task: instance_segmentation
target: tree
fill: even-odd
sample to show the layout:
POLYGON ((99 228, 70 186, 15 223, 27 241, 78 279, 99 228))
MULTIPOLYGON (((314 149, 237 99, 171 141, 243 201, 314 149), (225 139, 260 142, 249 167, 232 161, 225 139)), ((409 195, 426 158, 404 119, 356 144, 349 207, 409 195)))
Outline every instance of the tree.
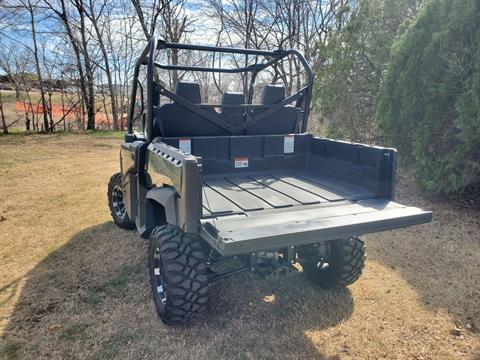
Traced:
MULTIPOLYGON (((185 11, 186 0, 175 0, 166 2, 161 12, 163 26, 162 26, 165 32, 165 40, 169 42, 178 43, 182 42, 192 22, 188 17, 185 11)), ((179 64, 179 49, 171 49, 170 56, 170 63, 174 65, 179 64)), ((177 70, 173 70, 171 74, 171 85, 175 84, 179 79, 179 75, 177 70)))
POLYGON ((334 34, 328 42, 320 42, 317 46, 317 54, 315 66, 316 77, 315 90, 315 103, 322 120, 326 124, 327 136, 347 139, 359 142, 376 143, 382 142, 382 135, 378 126, 378 118, 375 106, 377 94, 390 58, 390 48, 397 34, 403 30, 402 26, 417 10, 421 0, 361 0, 355 8, 346 7, 340 15, 344 17, 343 24, 334 34))
POLYGON ((0 94, 0 116, 2 124, 3 133, 6 135, 8 134, 8 127, 5 118, 3 107, 3 103, 1 93, 0 94))
POLYGON ((71 46, 74 51, 79 78, 79 84, 84 105, 87 111, 87 129, 95 129, 95 97, 93 73, 93 66, 88 46, 87 35, 88 37, 85 21, 84 5, 82 0, 72 0, 72 2, 77 14, 71 14, 69 10, 69 4, 64 0, 58 0, 58 4, 50 0, 43 0, 46 5, 58 19, 65 29, 65 34, 69 40, 71 46))
MULTIPOLYGON (((211 18, 220 18, 218 26, 218 44, 223 45, 273 50, 295 48, 303 52, 307 61, 312 61, 315 49, 315 43, 326 43, 329 36, 333 34, 336 26, 344 20, 341 14, 343 10, 352 0, 278 0, 274 1, 260 0, 207 0, 212 10, 211 18)), ((292 90, 301 88, 305 81, 305 75, 301 71, 301 66, 295 57, 289 57, 274 66, 274 72, 271 77, 273 82, 280 81, 285 85, 287 94, 291 94, 292 90)), ((255 57, 250 60, 246 55, 243 63, 237 62, 235 66, 245 66, 251 61, 256 61, 255 57)), ((246 92, 247 77, 243 76, 243 88, 246 92)))
POLYGON ((136 0, 131 0, 133 6, 146 40, 148 40, 153 36, 158 24, 158 19, 165 7, 171 0, 153 0, 153 2, 148 1, 136 0))
MULTIPOLYGON (((86 15, 90 21, 94 29, 96 35, 96 39, 101 52, 103 57, 104 67, 104 71, 107 78, 109 92, 111 103, 111 107, 113 122, 113 126, 115 130, 119 130, 117 107, 116 95, 112 78, 112 73, 110 67, 110 61, 100 27, 99 20, 102 15, 104 15, 104 12, 107 5, 107 1, 105 0, 101 3, 97 15, 95 3, 97 3, 92 0, 88 0, 88 4, 84 9, 86 15)), ((110 19, 106 19, 105 21, 110 21, 110 19)))
MULTIPOLYGON (((43 125, 44 131, 49 131, 49 120, 50 114, 46 97, 45 85, 43 79, 43 69, 40 57, 40 51, 41 51, 37 26, 38 21, 36 17, 40 16, 44 17, 41 6, 39 6, 40 0, 33 1, 31 0, 20 0, 17 2, 6 2, 3 5, 6 11, 3 13, 5 17, 9 17, 8 23, 10 28, 14 29, 22 34, 26 32, 28 36, 17 39, 10 37, 13 42, 19 44, 33 55, 36 77, 36 83, 40 93, 40 97, 41 109, 43 117, 43 125), (28 42, 28 37, 31 39, 31 43, 28 42)), ((29 129, 29 121, 27 115, 26 124, 29 129)), ((16 85, 13 75, 11 73, 10 77, 16 85)), ((16 94, 18 99, 19 94, 17 86, 16 87, 16 94)), ((8 68, 8 64, 1 67, 8 68)), ((10 57, 5 55, 4 59, 10 57)), ((9 73, 8 69, 6 72, 9 73)))
POLYGON ((395 42, 392 52, 392 59, 379 96, 379 113, 381 124, 388 142, 398 147, 403 155, 413 163, 419 184, 425 190, 433 194, 462 192, 469 187, 480 183, 480 23, 478 19, 480 4, 479 0, 430 0, 401 37, 395 42))
POLYGON ((31 33, 33 45, 33 57, 34 55, 36 74, 37 74, 40 93, 42 106, 43 122, 44 129, 47 133, 49 130, 49 113, 46 98, 46 94, 43 79, 42 71, 39 56, 40 58, 39 52, 40 52, 38 44, 36 27, 36 23, 35 14, 38 10, 38 1, 34 2, 29 0, 25 1, 20 1, 24 7, 28 12, 30 19, 31 33))

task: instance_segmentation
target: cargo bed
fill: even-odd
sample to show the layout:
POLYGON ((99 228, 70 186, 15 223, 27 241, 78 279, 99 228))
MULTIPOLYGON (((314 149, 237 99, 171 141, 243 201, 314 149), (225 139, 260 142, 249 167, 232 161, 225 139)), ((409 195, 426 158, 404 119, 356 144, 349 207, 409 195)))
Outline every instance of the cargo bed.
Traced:
POLYGON ((429 222, 431 218, 431 212, 399 204, 394 201, 395 150, 318 138, 306 134, 223 137, 202 137, 190 139, 161 139, 169 145, 179 149, 188 140, 188 148, 197 158, 202 167, 201 186, 201 236, 223 255, 228 255, 307 244, 315 242, 342 238, 429 222))
POLYGON ((330 240, 376 232, 423 223, 431 221, 431 213, 415 207, 404 206, 384 198, 374 198, 374 194, 365 189, 338 185, 326 179, 319 178, 315 179, 303 173, 296 174, 270 173, 255 173, 242 176, 232 176, 205 178, 203 184, 203 199, 204 215, 202 235, 224 255, 240 254, 245 252, 307 244, 321 240, 330 240))

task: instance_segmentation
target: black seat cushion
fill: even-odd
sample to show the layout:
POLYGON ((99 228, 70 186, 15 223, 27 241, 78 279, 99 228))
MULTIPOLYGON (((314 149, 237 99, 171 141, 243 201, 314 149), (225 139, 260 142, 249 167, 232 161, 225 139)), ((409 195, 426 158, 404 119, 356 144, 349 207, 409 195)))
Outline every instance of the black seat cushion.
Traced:
MULTIPOLYGON (((291 105, 286 105, 268 116, 247 127, 246 132, 247 135, 286 134, 295 132, 297 123, 298 109, 291 105)), ((279 103, 285 99, 285 87, 282 85, 267 84, 263 90, 262 97, 262 105, 273 105, 279 103)), ((254 117, 269 109, 257 109, 253 111, 253 117, 254 117)))
MULTIPOLYGON (((164 136, 169 137, 183 137, 206 136, 214 136, 229 135, 227 131, 204 118, 175 103, 168 103, 156 108, 155 119, 162 119, 164 136)), ((160 133, 159 123, 156 123, 157 127, 157 136, 160 136, 161 132, 160 133)), ((216 114, 215 109, 203 109, 206 111, 216 114)))
MULTIPOLYGON (((182 137, 205 136, 215 136, 228 135, 227 131, 184 107, 174 102, 167 103, 155 108, 154 132, 154 136, 161 136, 162 134, 167 137, 182 137)), ((183 81, 177 81, 175 94, 184 98, 194 104, 201 104, 201 99, 200 88, 199 83, 183 81)), ((215 115, 218 113, 213 109, 203 109, 215 115)))

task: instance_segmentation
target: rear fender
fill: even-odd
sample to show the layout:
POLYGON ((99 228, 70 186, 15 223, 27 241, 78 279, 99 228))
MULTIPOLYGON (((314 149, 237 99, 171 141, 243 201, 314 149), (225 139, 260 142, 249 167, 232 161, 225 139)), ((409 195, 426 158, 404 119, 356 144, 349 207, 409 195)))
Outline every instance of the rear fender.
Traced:
POLYGON ((152 229, 156 226, 166 224, 170 224, 174 226, 178 226, 178 202, 177 204, 178 194, 174 188, 167 186, 159 187, 149 190, 146 195, 147 207, 147 221, 146 226, 148 229, 152 229), (160 209, 158 205, 162 206, 160 209))

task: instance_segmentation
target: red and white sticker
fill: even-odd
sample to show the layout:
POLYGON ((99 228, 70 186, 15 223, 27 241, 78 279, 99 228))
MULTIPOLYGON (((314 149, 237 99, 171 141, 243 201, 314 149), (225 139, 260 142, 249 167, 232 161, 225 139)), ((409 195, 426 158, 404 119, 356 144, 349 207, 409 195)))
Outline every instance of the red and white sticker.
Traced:
POLYGON ((284 138, 284 153, 294 153, 294 145, 295 137, 292 133, 292 135, 285 135, 284 138))
POLYGON ((239 157, 235 158, 235 168, 244 168, 248 167, 248 157, 239 157))
POLYGON ((188 155, 192 154, 191 153, 191 139, 187 138, 180 138, 179 141, 179 149, 184 153, 188 155))

